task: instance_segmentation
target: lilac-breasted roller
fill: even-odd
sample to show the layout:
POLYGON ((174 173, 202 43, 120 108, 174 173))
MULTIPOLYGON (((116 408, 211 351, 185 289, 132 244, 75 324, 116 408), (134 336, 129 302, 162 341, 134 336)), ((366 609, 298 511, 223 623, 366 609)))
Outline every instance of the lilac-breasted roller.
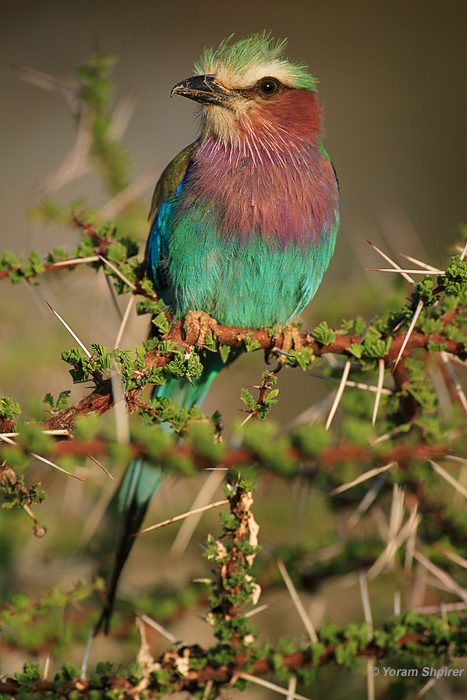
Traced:
MULTIPOLYGON (((333 253, 339 218, 339 191, 334 169, 322 144, 322 111, 316 96, 317 82, 302 64, 292 63, 282 55, 287 42, 276 42, 264 31, 230 45, 227 39, 215 50, 207 49, 195 67, 195 75, 176 84, 171 93, 187 97, 200 105, 200 136, 177 155, 165 169, 156 186, 151 209, 151 229, 146 252, 147 270, 159 293, 176 317, 184 317, 189 310, 203 311, 223 325, 253 328, 284 325, 303 310, 316 292, 333 253)), ((129 467, 119 495, 123 516, 115 568, 108 592, 108 605, 100 622, 108 621, 120 573, 148 506, 164 475, 161 470, 137 460, 129 467)), ((199 405, 223 365, 217 355, 200 356, 204 369, 201 377, 193 382, 171 380, 155 390, 157 396, 169 396, 183 406, 199 405)))

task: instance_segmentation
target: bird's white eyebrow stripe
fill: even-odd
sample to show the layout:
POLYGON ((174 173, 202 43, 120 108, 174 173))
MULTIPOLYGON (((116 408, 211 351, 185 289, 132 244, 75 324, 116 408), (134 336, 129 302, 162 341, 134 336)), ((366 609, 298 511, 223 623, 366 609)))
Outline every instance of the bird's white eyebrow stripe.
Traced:
POLYGON ((241 89, 251 87, 256 84, 259 79, 266 77, 271 77, 275 78, 286 86, 292 86, 295 75, 293 68, 286 65, 281 61, 272 61, 270 62, 264 62, 250 67, 243 71, 239 72, 229 68, 229 66, 220 66, 218 71, 215 71, 216 77, 226 87, 241 89))

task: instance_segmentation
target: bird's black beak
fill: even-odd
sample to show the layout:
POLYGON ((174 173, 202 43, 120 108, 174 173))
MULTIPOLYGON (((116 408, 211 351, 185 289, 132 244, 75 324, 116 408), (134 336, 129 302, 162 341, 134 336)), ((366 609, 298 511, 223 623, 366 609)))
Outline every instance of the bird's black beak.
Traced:
POLYGON ((171 98, 175 93, 184 96, 201 104, 222 106, 228 108, 232 94, 219 84, 213 75, 199 75, 191 77, 180 82, 173 87, 171 93, 171 98))

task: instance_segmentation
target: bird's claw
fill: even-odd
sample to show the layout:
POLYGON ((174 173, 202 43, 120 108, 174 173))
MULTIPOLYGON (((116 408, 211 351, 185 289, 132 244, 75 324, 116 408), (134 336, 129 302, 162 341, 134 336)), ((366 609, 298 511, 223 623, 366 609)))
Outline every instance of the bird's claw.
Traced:
POLYGON ((297 327, 287 323, 283 330, 283 339, 281 351, 278 357, 278 361, 281 365, 285 363, 289 354, 291 349, 293 349, 299 353, 302 351, 303 345, 302 339, 299 331, 297 327))
POLYGON ((217 321, 206 313, 201 311, 188 311, 185 318, 184 327, 186 338, 189 343, 200 347, 204 345, 206 338, 209 333, 212 333, 214 337, 218 337, 218 325, 217 321))

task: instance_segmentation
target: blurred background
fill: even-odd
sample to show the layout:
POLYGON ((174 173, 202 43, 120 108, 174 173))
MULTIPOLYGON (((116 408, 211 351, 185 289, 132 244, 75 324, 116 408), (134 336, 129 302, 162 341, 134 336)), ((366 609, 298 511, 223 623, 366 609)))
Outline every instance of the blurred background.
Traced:
MULTIPOLYGON (((391 238, 394 223, 404 241, 412 227, 433 256, 444 252, 453 228, 465 218, 465 179, 467 167, 467 92, 464 85, 467 66, 465 35, 467 10, 464 2, 396 2, 291 0, 287 3, 239 0, 235 2, 164 3, 155 0, 105 1, 70 0, 63 2, 24 0, 20 3, 1 0, 2 17, 0 53, 2 162, 0 188, 2 197, 0 243, 20 253, 32 241, 37 248, 48 250, 47 232, 28 229, 23 220, 24 208, 36 201, 42 179, 56 169, 74 141, 73 125, 65 99, 19 82, 8 64, 16 62, 65 79, 96 47, 119 54, 116 75, 120 98, 130 92, 137 102, 124 141, 134 161, 135 176, 154 166, 162 166, 194 137, 193 105, 169 97, 171 86, 188 75, 204 47, 216 45, 232 32, 238 37, 267 28, 277 37, 289 38, 288 53, 292 59, 305 62, 320 81, 320 92, 326 115, 327 143, 342 185, 342 233, 334 267, 350 267, 346 247, 377 231, 391 238)), ((80 183, 78 192, 88 194, 89 188, 80 183)))
MULTIPOLYGON (((81 0, 1 1, 0 82, 1 86, 0 247, 23 257, 33 248, 42 256, 57 244, 69 251, 79 241, 77 230, 28 221, 23 213, 47 194, 46 178, 55 172, 75 142, 76 126, 65 98, 21 81, 9 64, 20 64, 65 80, 95 50, 115 52, 119 58, 115 71, 117 99, 130 119, 122 140, 132 159, 135 179, 152 170, 154 183, 166 163, 196 135, 194 108, 188 101, 169 99, 171 86, 189 75, 201 52, 234 32, 236 37, 269 28, 276 38, 288 37, 288 57, 307 64, 320 81, 320 96, 325 109, 326 143, 341 182, 342 220, 335 257, 313 304, 303 313, 307 329, 326 317, 330 325, 344 317, 378 312, 379 297, 394 281, 365 269, 382 263, 364 240, 368 238, 395 258, 399 251, 443 266, 457 226, 466 219, 467 132, 466 47, 467 11, 465 3, 445 0, 392 2, 319 0, 196 2, 81 0)), ((96 341, 111 346, 119 326, 103 278, 88 270, 48 279, 37 288, 0 282, 0 395, 10 395, 23 406, 23 418, 36 411, 44 392, 73 389, 72 400, 83 390, 71 385, 66 366, 60 360, 60 349, 73 343, 44 304, 51 302, 86 344, 96 341)), ((63 508, 63 480, 41 471, 42 481, 57 488, 40 512, 51 532, 43 541, 32 540, 27 524, 24 530, 24 551, 3 579, 6 591, 17 585, 30 593, 57 582, 64 587, 80 577, 89 578, 96 567, 91 559, 75 557, 73 563, 60 553, 60 539, 50 522, 56 512, 78 540, 91 505, 75 484, 66 486, 66 514, 63 508)), ((240 386, 257 383, 264 364, 261 356, 247 357, 221 378, 204 407, 208 414, 218 407, 228 420, 238 415, 240 386)), ((280 378, 280 401, 274 416, 284 427, 325 393, 320 381, 295 370, 280 378)), ((275 496, 283 496, 283 485, 268 484, 263 494, 263 511, 272 524, 268 536, 271 542, 298 530, 292 513, 277 512, 275 496)), ((52 193, 63 203, 79 197, 98 209, 107 203, 98 178, 90 174, 52 193)), ((337 609, 335 593, 327 591, 317 603, 317 622, 330 611, 323 599, 329 595, 335 616, 362 621, 357 590, 346 594, 345 611, 337 609)), ((178 499, 177 512, 190 503, 197 487, 171 483, 159 498, 165 518, 175 514, 172 499, 178 499)), ((132 319, 122 345, 133 346, 144 336, 147 320, 132 319)), ((141 194, 149 206, 153 183, 141 194)), ((18 669, 19 659, 9 657, 9 671, 18 669)), ((186 580, 186 565, 171 573, 186 580)), ((301 532, 307 533, 308 513, 301 522, 301 532)), ((143 221, 136 232, 143 242, 145 226, 143 221)), ((139 555, 142 562, 148 556, 142 548, 139 555)), ((293 487, 289 500, 298 496, 293 487)))

